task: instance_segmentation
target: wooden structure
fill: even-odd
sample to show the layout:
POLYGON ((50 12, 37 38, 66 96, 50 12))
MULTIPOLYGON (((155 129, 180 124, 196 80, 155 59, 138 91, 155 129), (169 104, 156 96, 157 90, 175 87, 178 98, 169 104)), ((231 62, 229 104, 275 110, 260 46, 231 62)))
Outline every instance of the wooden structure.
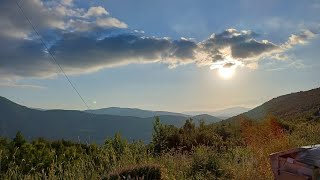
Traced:
POLYGON ((285 151, 274 153, 270 155, 271 165, 275 180, 320 180, 320 145, 314 145, 312 146, 306 146, 285 151))

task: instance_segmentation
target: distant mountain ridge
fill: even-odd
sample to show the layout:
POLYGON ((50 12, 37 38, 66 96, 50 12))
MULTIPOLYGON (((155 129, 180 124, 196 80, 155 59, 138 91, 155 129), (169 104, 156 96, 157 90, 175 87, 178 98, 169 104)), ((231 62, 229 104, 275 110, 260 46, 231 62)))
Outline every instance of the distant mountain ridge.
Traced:
POLYGON ((243 107, 239 106, 234 106, 236 107, 232 107, 215 111, 195 111, 183 112, 186 114, 190 115, 207 114, 211 116, 217 117, 221 119, 225 119, 241 114, 250 110, 250 108, 243 107))
POLYGON ((223 120, 217 117, 206 114, 201 114, 199 115, 193 116, 192 119, 196 121, 198 121, 202 120, 206 123, 213 123, 222 121, 223 120))
POLYGON ((191 117, 191 116, 180 113, 171 112, 163 111, 158 111, 144 110, 136 108, 128 108, 112 107, 108 107, 110 108, 106 108, 91 110, 85 110, 85 112, 96 114, 105 114, 109 115, 126 116, 130 116, 144 118, 159 116, 166 115, 178 116, 187 117, 191 117))
POLYGON ((248 111, 252 109, 244 107, 238 106, 235 107, 233 107, 220 110, 216 111, 212 113, 209 114, 215 116, 220 117, 232 117, 248 111))
POLYGON ((191 118, 196 121, 204 120, 207 123, 218 122, 223 120, 219 118, 208 114, 200 114, 193 116, 180 113, 171 112, 165 111, 158 111, 144 110, 136 108, 128 108, 112 107, 108 107, 110 108, 105 108, 93 110, 86 110, 83 112, 94 113, 92 114, 108 115, 125 116, 129 116, 143 118, 150 118, 158 116, 178 116, 187 118, 191 118))
POLYGON ((281 119, 288 120, 312 119, 315 114, 319 111, 320 105, 320 88, 316 88, 311 90, 306 91, 302 91, 289 94, 280 96, 272 99, 257 107, 245 113, 243 113, 234 117, 227 119, 227 121, 235 121, 239 120, 243 118, 247 118, 255 120, 261 120, 266 117, 270 115, 274 116, 281 119))
MULTIPOLYGON (((42 137, 50 139, 65 139, 77 141, 80 140, 83 142, 95 142, 101 144, 108 137, 113 136, 116 132, 120 132, 125 137, 130 140, 142 140, 146 142, 151 141, 154 117, 143 118, 130 116, 121 116, 101 114, 95 114, 74 110, 39 110, 26 107, 15 103, 5 98, 0 96, 0 136, 14 137, 17 131, 21 131, 27 138, 32 139, 38 137, 42 137)), ((162 123, 174 125, 179 127, 183 125, 187 117, 183 116, 165 115, 160 115, 159 117, 162 123)), ((206 116, 205 122, 214 122, 221 120, 210 116, 206 116)), ((194 121, 198 124, 197 116, 194 121)))

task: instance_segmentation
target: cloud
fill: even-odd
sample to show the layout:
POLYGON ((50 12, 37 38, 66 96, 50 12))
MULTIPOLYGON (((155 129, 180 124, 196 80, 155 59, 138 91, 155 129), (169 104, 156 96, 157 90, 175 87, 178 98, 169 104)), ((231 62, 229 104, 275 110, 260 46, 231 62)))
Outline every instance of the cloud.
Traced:
POLYGON ((244 31, 239 31, 235 29, 228 29, 218 34, 213 34, 206 40, 200 43, 200 54, 206 63, 203 65, 211 65, 211 68, 214 69, 222 67, 226 64, 231 63, 237 66, 241 66, 246 65, 250 68, 256 68, 256 61, 258 61, 264 57, 269 56, 280 49, 280 47, 273 43, 266 40, 259 41, 255 39, 260 35, 252 31, 242 30, 244 31))
POLYGON ((45 87, 36 85, 28 84, 22 84, 14 82, 0 82, 0 87, 16 88, 29 89, 45 89, 45 87))
MULTIPOLYGON (((200 66, 209 66, 213 69, 224 67, 234 67, 245 66, 249 68, 257 69, 259 60, 268 57, 279 56, 294 45, 304 43, 310 37, 306 34, 290 36, 289 40, 282 45, 277 45, 265 40, 259 41, 253 38, 259 36, 255 33, 250 31, 240 31, 228 29, 219 34, 215 34, 201 42, 196 42, 192 39, 182 38, 178 40, 172 40, 168 38, 161 38, 144 36, 140 34, 132 33, 119 34, 98 39, 84 34, 71 32, 65 33, 50 47, 50 51, 68 74, 77 74, 94 72, 102 69, 135 63, 161 63, 168 64, 169 67, 176 67, 182 64, 194 63, 200 66)), ((21 77, 49 77, 54 75, 57 71, 56 65, 52 63, 48 54, 43 48, 39 40, 20 39, 15 42, 4 41, 0 43, 0 57, 2 60, 0 63, 0 74, 21 77), (8 48, 7 43, 13 44, 17 48, 12 49, 8 48)))
POLYGON ((232 57, 237 58, 243 58, 241 59, 247 58, 256 57, 264 53, 267 53, 273 50, 278 48, 277 45, 274 44, 267 41, 262 41, 260 42, 256 40, 252 39, 247 41, 235 44, 231 46, 232 50, 232 57))
MULTIPOLYGON (((193 63, 199 66, 208 66, 212 69, 245 67, 253 69, 257 69, 260 60, 267 58, 286 60, 285 52, 299 44, 304 44, 315 37, 317 33, 307 30, 295 35, 291 35, 285 43, 277 44, 270 41, 261 39, 261 35, 249 30, 227 29, 219 33, 213 34, 204 41, 198 42, 189 38, 183 38, 175 40, 165 37, 153 37, 129 29, 127 24, 113 17, 102 7, 91 7, 87 10, 75 7, 72 1, 51 2, 36 0, 30 0, 21 5, 43 35, 48 44, 49 50, 55 57, 66 73, 71 74, 80 74, 93 72, 103 69, 135 63, 160 63, 167 64, 170 69, 185 64, 193 63), (126 31, 119 31, 126 28, 126 31), (34 11, 36 6, 38 11, 34 11)), ((0 26, 2 30, 0 34, 0 79, 10 79, 31 77, 44 78, 52 77, 59 71, 56 65, 52 62, 48 53, 44 48, 40 41, 31 30, 29 25, 21 15, 11 0, 6 0, 0 8, 0 26)))
POLYGON ((267 71, 281 71, 285 70, 289 68, 292 69, 296 69, 309 68, 310 66, 304 64, 302 60, 296 59, 295 57, 291 57, 288 61, 284 63, 285 62, 275 62, 266 64, 264 68, 267 71))
POLYGON ((72 6, 73 4, 73 0, 61 0, 61 2, 63 5, 72 6))
POLYGON ((87 21, 82 19, 70 19, 68 23, 67 24, 67 28, 73 31, 82 32, 90 32, 98 30, 101 31, 101 29, 105 29, 103 30, 115 28, 124 29, 128 27, 129 26, 125 23, 115 18, 109 17, 105 17, 107 18, 99 18, 94 22, 87 21))
MULTIPOLYGON (((5 0, 1 2, 0 11, 0 24, 1 30, 0 35, 9 36, 15 38, 26 38, 32 31, 32 30, 28 23, 22 15, 14 1, 9 0, 5 0)), ((23 6, 24 11, 32 20, 39 29, 48 28, 63 28, 63 20, 52 10, 47 9, 42 1, 38 0, 30 0, 26 1, 21 1, 21 6, 23 6)))
POLYGON ((56 72, 56 68, 54 64, 52 64, 47 53, 45 53, 43 45, 41 44, 39 40, 21 39, 16 39, 1 37, 0 46, 0 79, 6 79, 9 77, 15 78, 16 77, 43 77, 45 78, 52 74, 56 72))
POLYGON ((239 31, 235 29, 228 29, 223 32, 219 34, 214 34, 208 39, 201 43, 205 50, 205 58, 211 58, 212 60, 211 68, 214 69, 224 67, 225 64, 231 63, 235 66, 244 66, 251 69, 257 69, 258 67, 259 61, 267 58, 285 61, 289 58, 285 53, 290 49, 297 45, 307 43, 317 35, 317 33, 309 30, 304 30, 297 34, 291 34, 286 42, 280 44, 276 44, 271 42, 267 40, 256 40, 259 38, 259 34, 251 31, 239 31))
MULTIPOLYGON (((111 17, 109 13, 101 6, 94 7, 90 7, 87 9, 74 7, 72 0, 49 1, 33 0, 26 1, 20 1, 19 3, 25 13, 40 32, 46 32, 52 30, 68 31, 87 30, 95 29, 97 27, 105 29, 112 28, 127 28, 126 24, 115 18, 111 17)), ((0 25, 1 29, 0 36, 2 35, 7 37, 10 36, 13 38, 29 38, 34 35, 34 32, 16 5, 15 1, 9 0, 2 0, 0 8, 0 25)))
POLYGON ((106 11, 105 8, 101 7, 102 6, 98 6, 96 7, 90 7, 87 12, 84 16, 85 17, 93 17, 91 16, 97 17, 105 15, 109 15, 109 12, 106 11))
POLYGON ((222 66, 225 68, 230 68, 234 66, 235 64, 230 62, 225 64, 222 66))
POLYGON ((122 22, 119 20, 115 18, 109 17, 105 18, 99 19, 98 18, 96 22, 98 26, 102 27, 106 27, 113 28, 111 27, 122 28, 126 28, 128 27, 126 23, 122 22))
POLYGON ((308 42, 308 41, 316 36, 316 33, 309 30, 303 30, 300 34, 296 35, 292 34, 289 38, 286 44, 285 43, 286 48, 290 48, 295 45, 300 44, 304 44, 308 42))
POLYGON ((91 30, 93 28, 92 23, 89 22, 84 20, 78 19, 70 19, 68 23, 67 24, 67 28, 70 29, 75 30, 73 31, 83 32, 91 30))
POLYGON ((63 40, 59 41, 51 48, 51 52, 55 55, 61 64, 70 71, 76 73, 86 71, 95 71, 107 67, 113 67, 133 63, 148 63, 161 62, 173 65, 184 61, 191 60, 194 54, 193 50, 197 47, 196 43, 190 40, 181 39, 172 41, 172 40, 165 38, 148 37, 131 34, 123 34, 112 36, 99 40, 72 34, 65 34, 63 40), (172 60, 177 58, 177 61, 172 60))

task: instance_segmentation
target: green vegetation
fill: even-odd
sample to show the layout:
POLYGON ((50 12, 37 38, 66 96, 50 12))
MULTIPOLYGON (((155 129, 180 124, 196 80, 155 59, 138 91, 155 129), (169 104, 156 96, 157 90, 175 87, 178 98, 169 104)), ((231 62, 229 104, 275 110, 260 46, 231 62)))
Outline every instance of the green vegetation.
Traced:
POLYGON ((320 143, 320 123, 306 119, 297 121, 278 120, 272 116, 260 121, 255 121, 243 119, 237 124, 224 123, 214 124, 206 124, 202 122, 197 126, 189 118, 181 128, 163 124, 158 117, 154 123, 154 128, 151 143, 145 144, 139 141, 130 143, 119 134, 105 140, 104 145, 82 144, 64 140, 50 141, 40 138, 28 142, 19 131, 15 138, 11 140, 4 138, 0 138, 0 154, 1 172, 0 179, 122 179, 126 178, 139 179, 257 179, 273 179, 268 157, 270 153, 305 145, 320 143))

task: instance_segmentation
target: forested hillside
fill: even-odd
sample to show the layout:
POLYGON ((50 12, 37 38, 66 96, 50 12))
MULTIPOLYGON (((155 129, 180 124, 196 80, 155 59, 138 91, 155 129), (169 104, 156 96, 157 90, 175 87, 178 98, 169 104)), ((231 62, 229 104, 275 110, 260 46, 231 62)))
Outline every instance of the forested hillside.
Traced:
POLYGON ((299 120, 309 120, 318 119, 320 112, 320 88, 316 88, 308 91, 302 91, 281 96, 275 98, 247 112, 234 117, 228 119, 227 121, 235 121, 240 120, 244 118, 248 118, 254 120, 261 120, 269 116, 274 116, 282 120, 296 121, 299 120))

